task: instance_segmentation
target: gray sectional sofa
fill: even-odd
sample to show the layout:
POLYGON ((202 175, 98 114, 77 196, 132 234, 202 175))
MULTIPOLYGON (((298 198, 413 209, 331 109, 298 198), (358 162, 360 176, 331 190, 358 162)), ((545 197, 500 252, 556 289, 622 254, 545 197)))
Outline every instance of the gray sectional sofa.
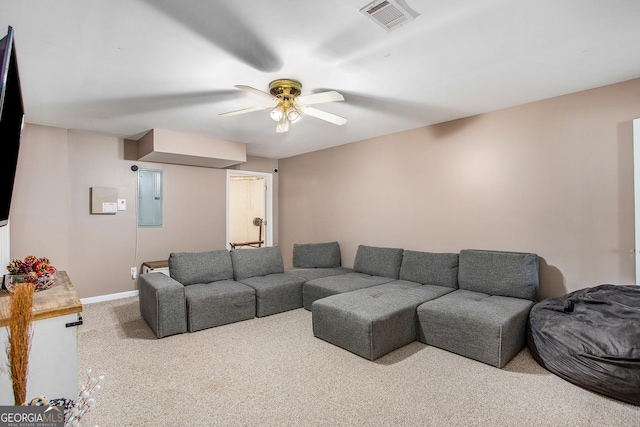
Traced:
POLYGON ((188 331, 193 331, 303 307, 312 312, 313 332, 315 336, 368 359, 373 360, 416 340, 501 368, 524 347, 528 314, 537 297, 538 283, 538 258, 536 254, 475 250, 463 250, 459 253, 434 253, 359 245, 352 269, 342 267, 339 242, 311 244, 294 244, 292 268, 285 271, 280 249, 276 247, 197 253, 175 253, 169 257, 170 278, 158 272, 141 275, 139 283, 140 309, 143 317, 159 338, 188 331))

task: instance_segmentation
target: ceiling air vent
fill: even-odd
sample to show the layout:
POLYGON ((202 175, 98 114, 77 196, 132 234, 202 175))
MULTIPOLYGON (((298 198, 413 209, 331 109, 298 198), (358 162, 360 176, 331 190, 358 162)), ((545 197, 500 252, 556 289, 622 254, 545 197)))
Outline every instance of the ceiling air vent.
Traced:
POLYGON ((404 8, 395 1, 391 0, 377 0, 361 8, 360 12, 374 21, 374 22, 388 31, 398 27, 405 23, 414 19, 414 17, 404 8))

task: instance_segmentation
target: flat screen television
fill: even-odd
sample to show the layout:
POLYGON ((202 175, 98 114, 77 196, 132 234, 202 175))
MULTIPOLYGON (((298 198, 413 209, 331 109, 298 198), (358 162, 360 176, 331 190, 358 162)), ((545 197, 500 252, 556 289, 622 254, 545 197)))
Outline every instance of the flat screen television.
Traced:
POLYGON ((20 143, 24 120, 24 110, 14 40, 13 28, 9 26, 7 35, 0 42, 1 53, 0 84, 0 227, 6 225, 8 222, 19 152, 20 143))

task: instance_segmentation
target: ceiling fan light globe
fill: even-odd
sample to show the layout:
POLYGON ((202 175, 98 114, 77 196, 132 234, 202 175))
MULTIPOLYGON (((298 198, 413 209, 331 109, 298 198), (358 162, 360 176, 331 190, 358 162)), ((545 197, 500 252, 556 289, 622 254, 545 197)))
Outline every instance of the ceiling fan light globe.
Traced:
POLYGON ((283 116, 281 120, 278 123, 276 128, 276 132, 279 133, 283 133, 288 132, 290 123, 286 116, 283 116))
POLYGON ((277 122, 281 121, 284 116, 284 114, 280 106, 279 106, 275 108, 270 112, 270 116, 272 119, 273 120, 277 122))
POLYGON ((287 119, 292 123, 296 123, 301 120, 301 115, 299 111, 293 108, 287 112, 287 119))

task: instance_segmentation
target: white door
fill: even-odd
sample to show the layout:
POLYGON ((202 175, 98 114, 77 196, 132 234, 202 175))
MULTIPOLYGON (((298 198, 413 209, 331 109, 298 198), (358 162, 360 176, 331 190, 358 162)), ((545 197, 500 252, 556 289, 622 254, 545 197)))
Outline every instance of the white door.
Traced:
POLYGON ((247 171, 227 170, 227 249, 244 248, 256 248, 273 245, 272 230, 272 175, 267 173, 251 172, 247 171))

